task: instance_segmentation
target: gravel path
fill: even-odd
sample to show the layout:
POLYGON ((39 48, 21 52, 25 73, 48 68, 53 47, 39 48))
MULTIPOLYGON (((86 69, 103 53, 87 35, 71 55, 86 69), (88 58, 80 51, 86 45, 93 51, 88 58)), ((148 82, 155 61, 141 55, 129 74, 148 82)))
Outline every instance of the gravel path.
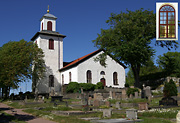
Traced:
POLYGON ((0 111, 3 111, 9 114, 14 116, 20 120, 24 121, 28 123, 56 123, 56 122, 41 118, 36 117, 32 115, 22 111, 22 109, 15 109, 3 103, 0 103, 0 111))

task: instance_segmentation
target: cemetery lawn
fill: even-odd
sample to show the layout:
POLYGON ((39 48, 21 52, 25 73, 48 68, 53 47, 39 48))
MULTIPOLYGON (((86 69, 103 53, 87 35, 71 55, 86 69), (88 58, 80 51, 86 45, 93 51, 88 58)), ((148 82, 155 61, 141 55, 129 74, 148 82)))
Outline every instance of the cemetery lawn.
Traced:
POLYGON ((149 117, 141 117, 139 118, 145 120, 139 123, 176 123, 174 120, 174 122, 168 119, 159 118, 149 117))
MULTIPOLYGON (((2 102, 7 104, 15 108, 25 109, 22 111, 24 111, 38 117, 40 117, 54 121, 62 123, 90 123, 90 121, 86 121, 79 118, 81 118, 98 117, 103 120, 103 113, 101 112, 90 114, 77 115, 65 116, 53 114, 52 115, 51 111, 70 111, 74 110, 83 111, 83 109, 73 109, 70 107, 65 107, 65 105, 59 105, 56 107, 55 108, 53 103, 50 103, 50 99, 49 99, 44 101, 46 101, 46 103, 37 104, 33 104, 19 105, 19 102, 14 102, 10 101, 2 102)), ((176 117, 177 112, 180 110, 180 106, 175 108, 160 110, 158 110, 154 112, 138 112, 138 118, 144 120, 144 121, 140 123, 173 123, 172 120, 173 119, 177 118, 176 117)), ((113 113, 111 119, 121 118, 125 118, 126 116, 125 111, 127 110, 122 108, 122 113, 113 113)), ((155 98, 150 102, 150 106, 158 106, 160 98, 155 98)), ((148 100, 141 99, 138 99, 134 100, 124 101, 130 103, 134 102, 138 103, 139 102, 145 102, 148 100)), ((68 104, 73 104, 70 102, 77 102, 80 100, 67 100, 68 102, 68 104)), ((115 100, 111 100, 111 103, 115 103, 115 100)), ((35 100, 28 100, 28 102, 32 102, 35 100)), ((110 119, 108 118, 104 118, 105 119, 110 119)), ((22 122, 18 121, 16 122, 20 122, 20 123, 22 122)))
POLYGON ((16 117, 6 113, 0 110, 0 116, 1 114, 0 118, 0 122, 7 123, 11 122, 12 123, 27 123, 24 121, 22 121, 16 118, 16 117))

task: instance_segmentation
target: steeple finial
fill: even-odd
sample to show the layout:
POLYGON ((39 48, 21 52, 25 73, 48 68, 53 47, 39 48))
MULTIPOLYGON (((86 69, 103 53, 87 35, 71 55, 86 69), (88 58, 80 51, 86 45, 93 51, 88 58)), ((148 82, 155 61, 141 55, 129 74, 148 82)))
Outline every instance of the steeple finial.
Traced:
POLYGON ((47 13, 49 13, 49 4, 48 7, 47 13))

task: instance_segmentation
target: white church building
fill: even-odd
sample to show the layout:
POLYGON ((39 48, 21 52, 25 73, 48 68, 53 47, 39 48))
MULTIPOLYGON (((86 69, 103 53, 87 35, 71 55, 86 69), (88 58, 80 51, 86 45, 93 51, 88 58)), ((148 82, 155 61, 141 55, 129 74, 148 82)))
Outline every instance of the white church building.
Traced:
POLYGON ((71 62, 63 62, 63 40, 66 36, 56 32, 56 19, 58 18, 48 12, 50 11, 48 9, 46 14, 40 19, 40 31, 38 32, 33 36, 31 40, 38 45, 38 47, 42 49, 44 53, 45 57, 44 57, 46 68, 46 70, 45 77, 37 82, 36 88, 36 92, 39 93, 49 93, 53 92, 60 93, 61 91, 62 85, 67 84, 70 82, 89 83, 95 84, 100 81, 103 82, 104 86, 111 87, 123 88, 125 83, 125 68, 127 67, 120 62, 114 59, 109 55, 107 55, 107 59, 106 62, 107 66, 103 67, 99 62, 95 62, 94 59, 95 58, 100 54, 101 54, 106 51, 102 50, 98 50, 91 53, 75 60, 71 62))

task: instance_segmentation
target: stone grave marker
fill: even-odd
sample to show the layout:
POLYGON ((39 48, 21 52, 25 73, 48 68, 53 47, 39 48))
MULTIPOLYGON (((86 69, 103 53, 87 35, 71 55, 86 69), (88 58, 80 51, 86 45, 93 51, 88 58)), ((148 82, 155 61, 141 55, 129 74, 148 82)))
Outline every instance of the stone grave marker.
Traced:
POLYGON ((89 105, 93 105, 93 101, 92 97, 89 97, 88 99, 88 103, 89 105))
POLYGON ((137 119, 137 110, 135 109, 127 109, 126 112, 126 117, 131 120, 133 120, 137 119))
POLYGON ((147 97, 152 96, 151 91, 151 87, 150 86, 146 86, 145 88, 144 86, 145 98, 149 98, 147 97))
POLYGON ((118 109, 120 109, 120 102, 116 102, 115 107, 118 109))
POLYGON ((114 100, 116 97, 116 93, 115 92, 111 93, 114 94, 112 96, 114 100))
POLYGON ((129 97, 131 100, 133 97, 133 95, 131 93, 129 97))
POLYGON ((103 112, 103 117, 107 117, 110 118, 112 114, 112 109, 104 109, 103 112))
POLYGON ((148 104, 145 102, 140 102, 142 103, 138 103, 139 110, 148 110, 148 104))
POLYGON ((135 92, 135 97, 136 99, 139 98, 138 92, 135 92))
POLYGON ((105 104, 107 107, 110 107, 111 105, 109 101, 106 101, 105 104))
POLYGON ((109 98, 112 99, 112 91, 109 91, 109 98))
POLYGON ((38 98, 38 102, 43 102, 44 101, 42 95, 39 95, 38 98))
POLYGON ((163 98, 159 101, 159 105, 168 106, 177 106, 178 104, 177 105, 177 100, 175 100, 175 99, 170 97, 168 98, 165 97, 163 98))
POLYGON ((176 116, 176 123, 180 123, 180 111, 179 111, 176 116))
POLYGON ((100 101, 98 100, 94 100, 93 105, 95 107, 99 107, 100 105, 100 101))
POLYGON ((126 99, 127 97, 126 93, 126 89, 122 89, 122 99, 126 99))
POLYGON ((103 97, 101 93, 94 93, 94 99, 97 100, 103 100, 103 97))

